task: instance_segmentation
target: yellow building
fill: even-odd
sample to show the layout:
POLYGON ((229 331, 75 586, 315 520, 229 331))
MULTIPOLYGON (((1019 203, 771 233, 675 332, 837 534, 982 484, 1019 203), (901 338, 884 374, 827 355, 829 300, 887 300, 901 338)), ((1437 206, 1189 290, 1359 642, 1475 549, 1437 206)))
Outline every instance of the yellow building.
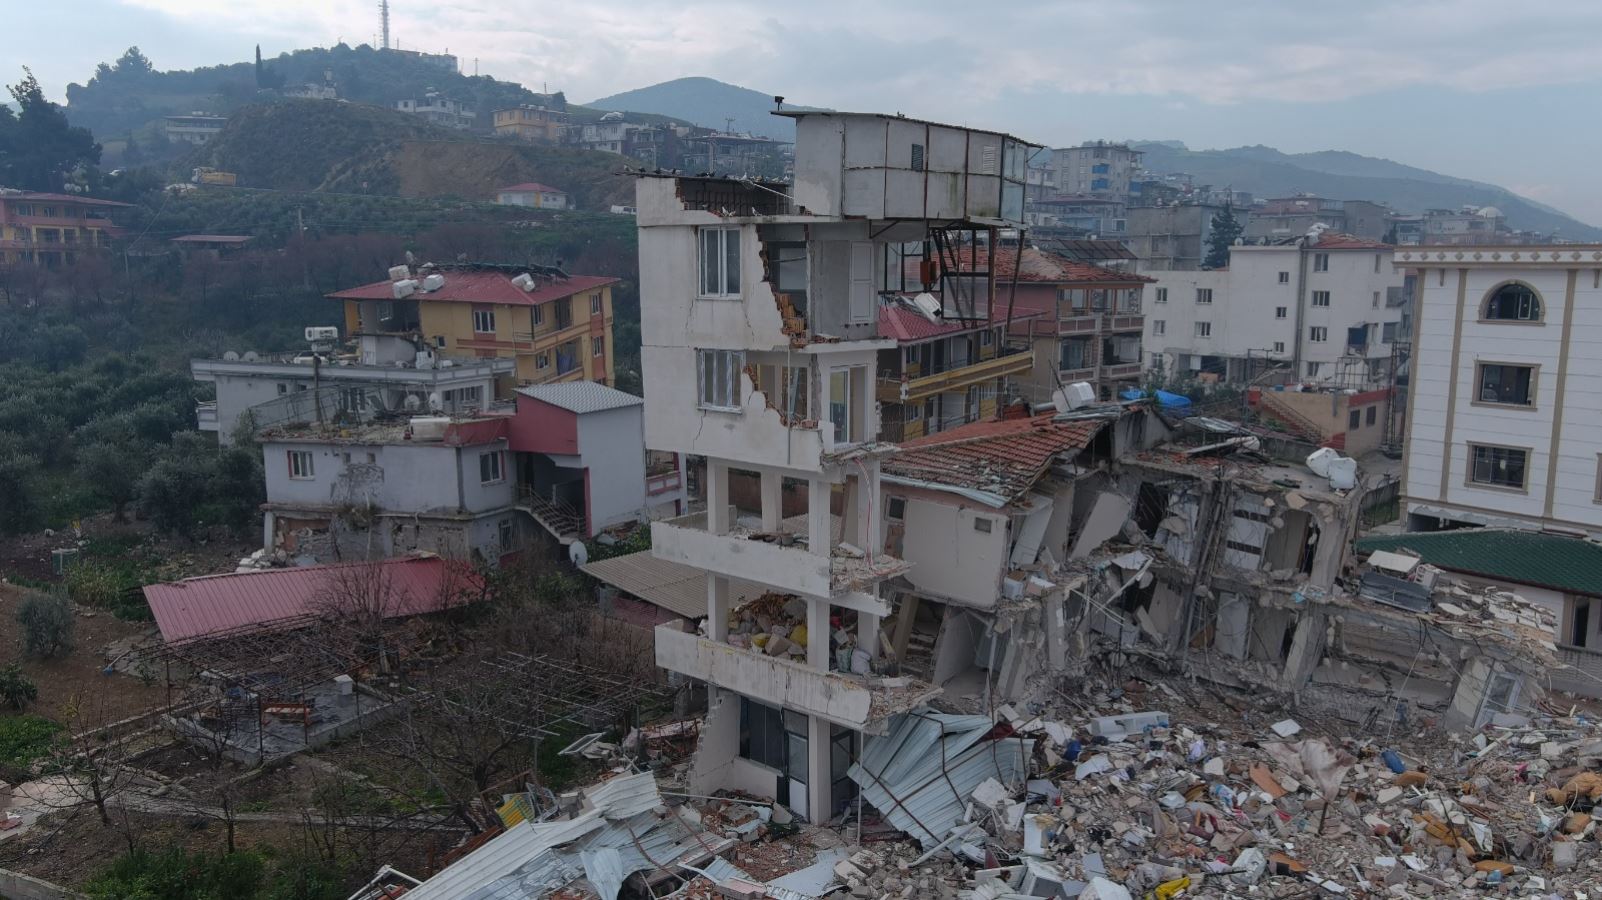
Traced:
POLYGON ((369 284, 328 295, 344 302, 347 335, 406 335, 418 337, 442 356, 516 359, 516 379, 521 385, 586 380, 612 385, 615 381, 612 292, 616 277, 567 275, 550 268, 467 264, 414 271, 410 278, 369 284), (427 291, 434 277, 443 282, 427 291))
POLYGON ((495 134, 511 136, 528 142, 554 144, 560 142, 561 132, 567 122, 567 113, 540 106, 523 106, 493 111, 495 134))
POLYGON ((121 236, 124 230, 111 222, 111 211, 128 208, 129 204, 66 194, 11 191, 0 191, 0 264, 33 263, 50 267, 73 262, 78 252, 108 249, 112 239, 121 236))

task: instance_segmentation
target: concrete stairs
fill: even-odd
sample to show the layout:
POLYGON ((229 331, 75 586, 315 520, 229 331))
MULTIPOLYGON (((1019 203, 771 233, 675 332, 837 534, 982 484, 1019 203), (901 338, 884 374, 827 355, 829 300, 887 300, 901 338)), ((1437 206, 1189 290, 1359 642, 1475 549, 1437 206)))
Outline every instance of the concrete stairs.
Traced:
POLYGON ((522 509, 532 517, 564 545, 584 539, 584 517, 577 511, 561 502, 529 490, 524 492, 522 509))
POLYGON ((1260 391, 1259 396, 1259 411, 1281 422, 1295 435, 1303 440, 1317 445, 1343 449, 1345 440, 1344 432, 1335 435, 1331 438, 1326 438, 1317 424, 1278 399, 1272 391, 1260 391))

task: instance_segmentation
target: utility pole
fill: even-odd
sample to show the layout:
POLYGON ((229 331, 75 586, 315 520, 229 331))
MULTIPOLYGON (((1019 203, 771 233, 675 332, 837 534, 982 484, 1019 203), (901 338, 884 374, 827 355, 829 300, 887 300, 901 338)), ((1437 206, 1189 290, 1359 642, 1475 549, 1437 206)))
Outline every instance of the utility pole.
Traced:
POLYGON ((302 275, 303 289, 310 291, 309 268, 305 236, 305 227, 302 212, 302 207, 296 206, 296 225, 299 238, 299 247, 302 264, 302 275))

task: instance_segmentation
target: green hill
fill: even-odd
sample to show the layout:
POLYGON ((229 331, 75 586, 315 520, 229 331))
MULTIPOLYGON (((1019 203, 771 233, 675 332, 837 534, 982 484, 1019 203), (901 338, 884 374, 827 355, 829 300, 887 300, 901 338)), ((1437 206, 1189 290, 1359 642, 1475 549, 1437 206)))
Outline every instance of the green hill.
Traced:
POLYGON ((1261 146, 1194 151, 1175 141, 1132 143, 1144 152, 1143 166, 1152 173, 1190 173, 1197 185, 1230 186, 1263 197, 1287 196, 1301 191, 1333 199, 1362 199, 1384 203, 1399 211, 1418 212, 1433 208, 1457 208, 1465 205, 1498 207, 1505 215, 1510 228, 1557 233, 1566 240, 1602 240, 1601 229, 1495 185, 1452 177, 1383 159, 1341 151, 1288 154, 1261 146))
POLYGON ((704 77, 686 77, 613 95, 585 104, 597 109, 654 113, 678 118, 696 125, 724 130, 732 120, 733 129, 785 141, 794 141, 794 125, 791 119, 770 115, 775 106, 773 95, 704 77))

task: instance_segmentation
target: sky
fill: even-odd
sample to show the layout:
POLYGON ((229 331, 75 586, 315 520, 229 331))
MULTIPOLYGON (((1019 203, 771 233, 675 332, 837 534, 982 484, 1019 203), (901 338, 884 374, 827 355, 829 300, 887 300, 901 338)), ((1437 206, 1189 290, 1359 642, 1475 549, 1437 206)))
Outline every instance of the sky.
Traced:
MULTIPOLYGON (((1265 144, 1287 152, 1344 149, 1499 185, 1602 225, 1602 188, 1591 148, 1602 142, 1602 54, 1593 49, 1602 30, 1602 3, 1595 0, 1345 0, 1336 4, 1281 0, 1141 0, 989 4, 931 0, 912 5, 865 0, 581 0, 391 0, 391 33, 402 47, 456 53, 472 71, 563 92, 577 103, 683 76, 708 76, 787 98, 787 102, 861 111, 886 111, 1007 131, 1055 147, 1090 139, 1181 140, 1193 149, 1265 144)), ((51 4, 4 0, 10 40, 0 74, 10 84, 29 65, 53 99, 136 43, 160 70, 248 60, 259 42, 265 57, 301 47, 377 42, 378 0, 65 0, 51 4)))

